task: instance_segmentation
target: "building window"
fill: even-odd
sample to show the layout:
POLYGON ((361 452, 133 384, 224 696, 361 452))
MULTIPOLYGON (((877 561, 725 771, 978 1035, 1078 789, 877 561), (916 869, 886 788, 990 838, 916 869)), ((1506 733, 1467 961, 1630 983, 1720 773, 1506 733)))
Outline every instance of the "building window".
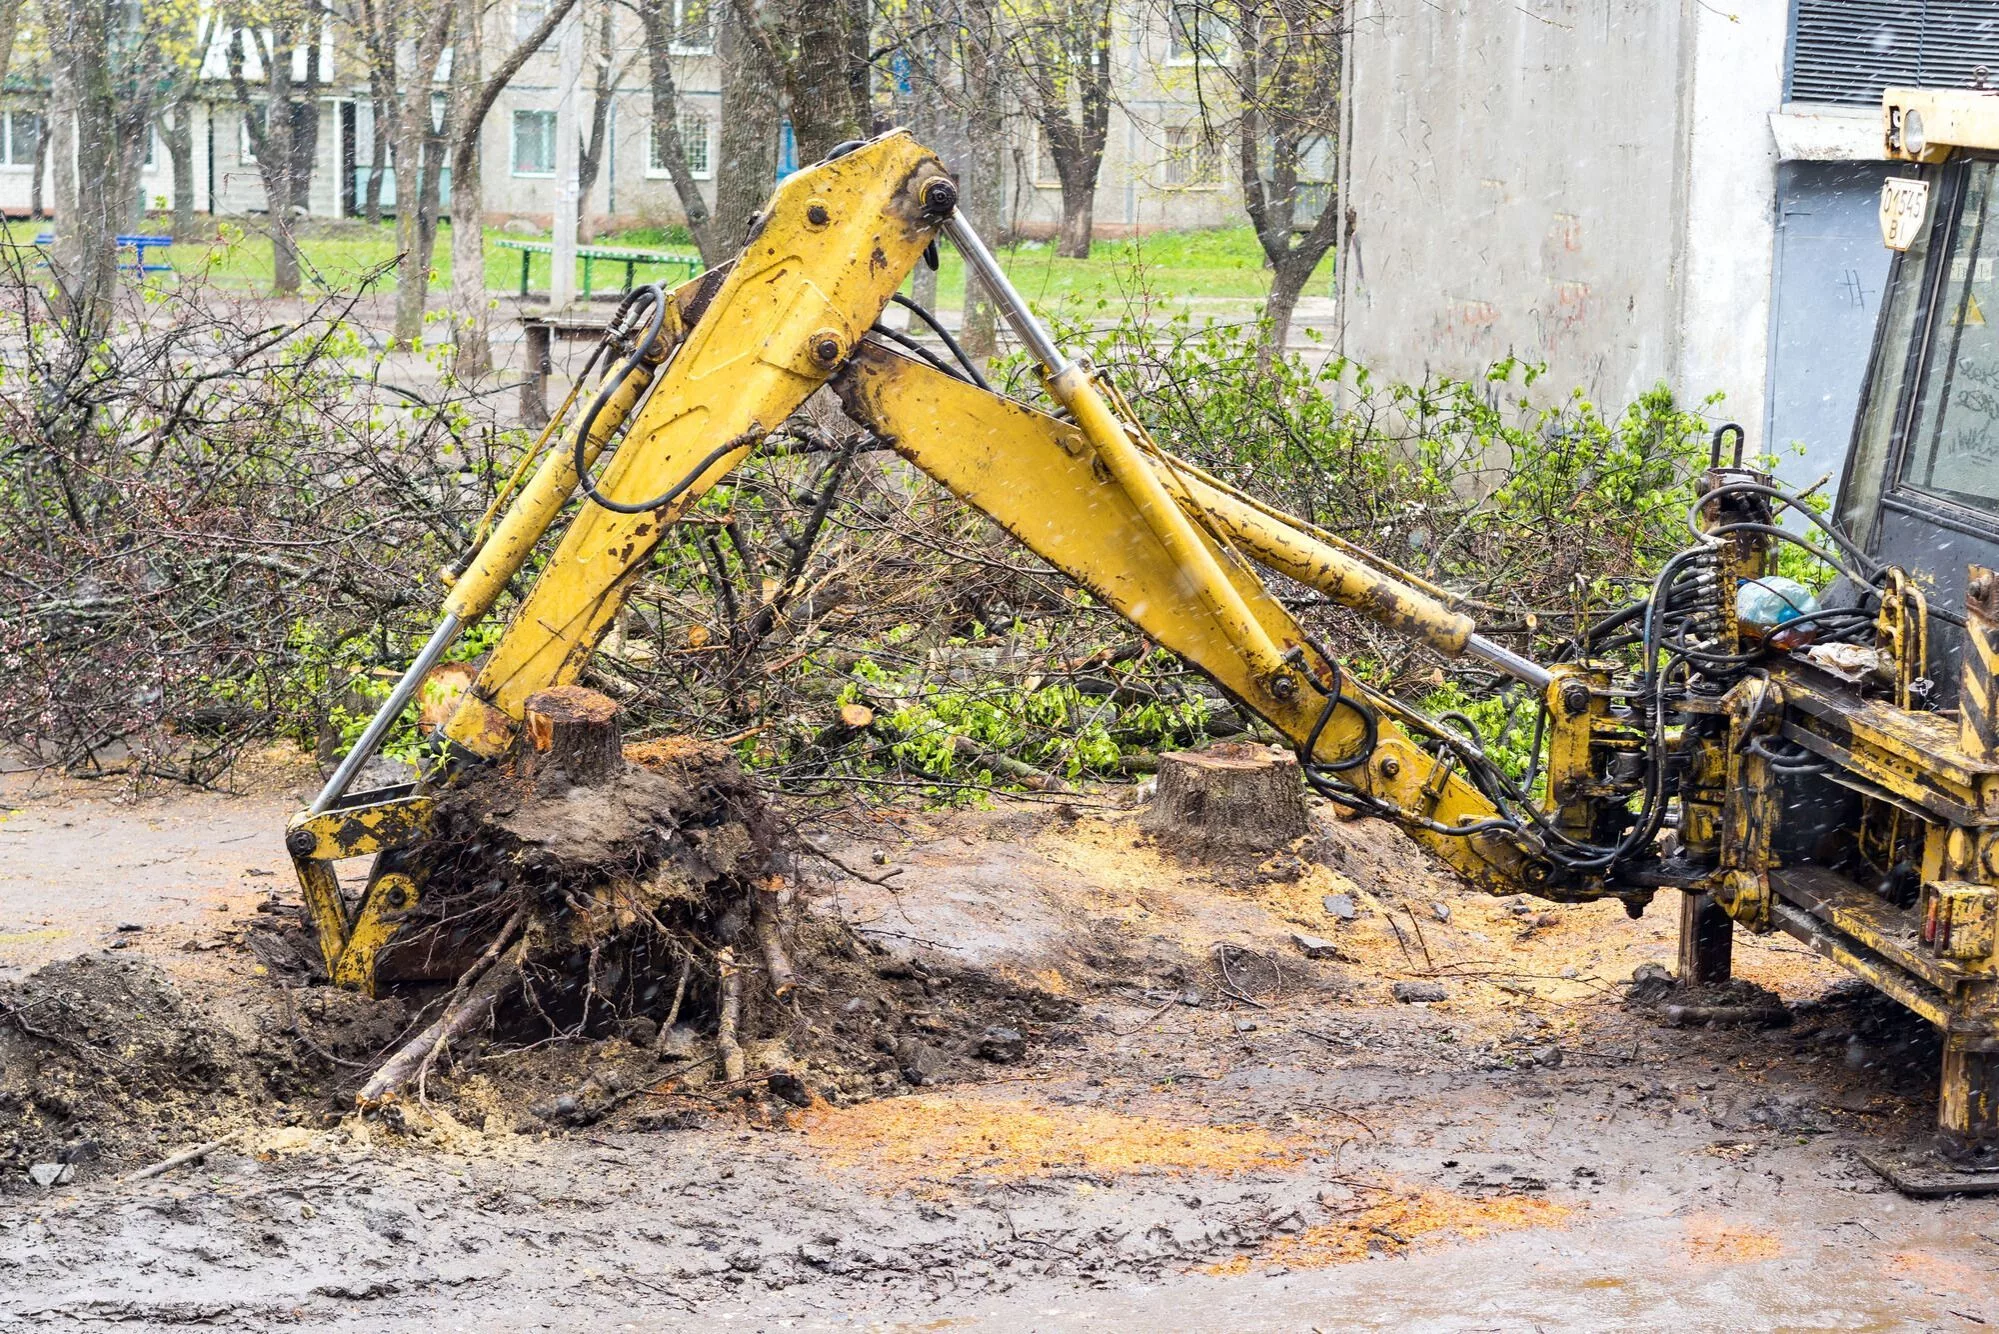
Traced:
POLYGON ((671 0, 672 28, 671 53, 681 55, 707 55, 714 51, 714 33, 711 0, 671 0))
POLYGON ((551 110, 515 110, 512 117, 513 131, 512 174, 516 176, 552 176, 555 170, 556 148, 556 113, 551 110))
POLYGON ((0 118, 0 160, 7 166, 32 167, 36 158, 44 124, 42 114, 36 112, 13 110, 4 113, 4 118, 0 118))
POLYGON ((551 7, 550 0, 514 0, 514 38, 516 42, 524 42, 532 38, 546 19, 551 7))
POLYGON ((1168 14, 1168 64, 1189 65, 1205 61, 1212 63, 1220 60, 1228 49, 1229 29, 1224 17, 1213 7, 1217 0, 1182 0, 1171 5, 1168 14))
POLYGON ((1056 188, 1060 186, 1060 175, 1056 165, 1054 153, 1045 131, 1036 126, 1033 136, 1031 152, 1030 173, 1032 183, 1038 188, 1056 188))
POLYGON ((1165 186, 1184 188, 1215 185, 1220 181, 1219 164, 1214 142, 1199 125, 1170 127, 1166 130, 1163 181, 1165 186))
MULTIPOLYGON (((713 126, 711 118, 699 112, 683 110, 678 114, 677 123, 683 151, 691 175, 697 179, 709 179, 712 174, 711 138, 713 126)), ((648 176, 665 176, 668 172, 667 165, 660 155, 658 139, 648 132, 648 176)))
POLYGON ((258 163, 251 131, 253 117, 266 128, 268 127, 268 103, 255 100, 249 107, 240 109, 238 161, 250 166, 258 163))

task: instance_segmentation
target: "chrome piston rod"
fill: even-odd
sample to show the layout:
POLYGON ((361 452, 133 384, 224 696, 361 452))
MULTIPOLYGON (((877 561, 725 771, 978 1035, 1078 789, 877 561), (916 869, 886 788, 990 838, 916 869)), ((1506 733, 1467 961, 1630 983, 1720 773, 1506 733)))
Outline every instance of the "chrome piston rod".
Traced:
POLYGON ((311 814, 323 814, 344 796, 359 770, 377 751, 387 732, 415 696, 424 679, 456 637, 460 624, 456 616, 446 615, 371 720, 361 736, 340 763, 310 807, 311 814))

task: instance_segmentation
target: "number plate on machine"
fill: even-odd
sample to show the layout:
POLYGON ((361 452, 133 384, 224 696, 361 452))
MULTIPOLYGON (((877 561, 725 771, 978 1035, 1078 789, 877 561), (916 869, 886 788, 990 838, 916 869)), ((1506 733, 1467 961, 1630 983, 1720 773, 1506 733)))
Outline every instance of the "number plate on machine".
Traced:
POLYGON ((1926 216, 1930 184, 1926 180, 1909 178, 1889 178, 1884 180, 1880 206, 1880 220, 1884 244, 1895 251, 1907 251, 1920 232, 1926 216))

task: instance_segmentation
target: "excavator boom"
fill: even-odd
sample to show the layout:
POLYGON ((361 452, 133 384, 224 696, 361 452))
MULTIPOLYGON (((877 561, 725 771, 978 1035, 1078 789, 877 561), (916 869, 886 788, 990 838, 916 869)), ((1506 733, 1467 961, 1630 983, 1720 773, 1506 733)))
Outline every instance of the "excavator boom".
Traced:
MULTIPOLYGON (((1542 666, 1486 638, 1443 591, 1163 451, 1113 385, 1059 348, 957 210, 957 185, 933 154, 897 130, 794 175, 779 186, 737 259, 676 290, 644 289, 612 321, 595 396, 574 424, 551 423, 545 455, 458 570, 436 632, 311 809, 294 820, 289 843, 332 980, 372 988, 374 958, 423 893, 400 851, 425 833, 436 789, 515 748, 530 695, 575 681, 672 525, 815 393, 830 386, 851 418, 1260 716, 1295 747, 1308 782, 1334 802, 1397 822, 1484 890, 1576 901, 1616 896, 1635 914, 1661 887, 1683 890, 1682 973, 1703 981, 1726 976, 1731 926, 1786 930, 1937 1023, 1945 1032, 1943 1128, 1966 1142, 1999 1141, 1999 817, 1999 747, 1920 708, 1928 605, 1902 572, 1806 547, 1861 577, 1860 603, 1782 632, 1755 620, 1753 594, 1774 575, 1777 507, 1794 506, 1846 553, 1852 544, 1763 474, 1715 451, 1690 513, 1699 541, 1667 562, 1648 595, 1590 628, 1563 662, 1542 666), (1524 687, 1545 741, 1524 783, 1508 776, 1460 721, 1435 720, 1355 679, 1269 588, 1270 576, 1300 584, 1448 657, 1475 659, 1524 687), (919 360, 872 331, 897 290, 940 236, 951 239, 1037 364, 1052 411, 1005 397, 940 361, 919 360), (491 612, 565 514, 573 515, 442 731, 448 758, 414 788, 350 794, 351 780, 458 633, 491 612), (359 898, 343 896, 331 864, 373 852, 378 860, 359 898), (1857 684, 1827 674, 1868 640, 1868 672, 1857 684)), ((1991 650, 1966 660, 1964 716, 1999 717, 1999 614, 1975 603, 1966 623, 1991 650)))

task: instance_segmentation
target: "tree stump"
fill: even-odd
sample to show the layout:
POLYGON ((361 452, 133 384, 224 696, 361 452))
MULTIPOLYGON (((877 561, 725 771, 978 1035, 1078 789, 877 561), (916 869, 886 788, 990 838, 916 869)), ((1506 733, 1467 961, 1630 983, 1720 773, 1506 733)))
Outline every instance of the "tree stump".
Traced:
POLYGON ((533 780, 558 770, 573 783, 586 787, 604 783, 623 772, 624 763, 618 704, 605 695, 581 686, 558 686, 531 694, 525 703, 521 774, 533 780))
POLYGON ((1165 841, 1191 850, 1221 853, 1279 850, 1311 831, 1296 757, 1249 743, 1221 743, 1201 752, 1171 752, 1160 754, 1155 798, 1141 817, 1141 826, 1165 841))

